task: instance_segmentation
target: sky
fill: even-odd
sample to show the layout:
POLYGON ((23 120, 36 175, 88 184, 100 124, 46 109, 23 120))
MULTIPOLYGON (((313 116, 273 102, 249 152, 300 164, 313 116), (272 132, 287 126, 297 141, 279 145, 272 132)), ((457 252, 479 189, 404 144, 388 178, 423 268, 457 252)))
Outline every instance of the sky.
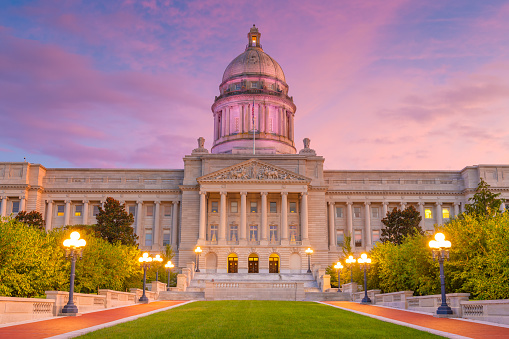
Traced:
POLYGON ((225 68, 238 55, 244 51, 250 27, 254 24, 260 29, 262 48, 282 66, 297 108, 295 116, 295 140, 297 151, 303 148, 302 139, 308 137, 317 153, 325 158, 325 168, 339 170, 457 170, 476 164, 509 164, 509 1, 338 0, 252 1, 231 0, 183 1, 150 0, 18 1, 1 0, 0 5, 0 161, 26 161, 50 168, 183 168, 183 157, 197 147, 197 138, 203 136, 210 151, 213 134, 212 104, 225 68))

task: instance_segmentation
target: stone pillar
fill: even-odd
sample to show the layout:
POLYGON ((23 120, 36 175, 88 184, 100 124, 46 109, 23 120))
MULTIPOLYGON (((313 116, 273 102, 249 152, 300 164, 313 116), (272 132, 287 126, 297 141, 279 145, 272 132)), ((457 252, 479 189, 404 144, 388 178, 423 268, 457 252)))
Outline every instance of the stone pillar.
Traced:
POLYGON ((301 228, 302 236, 302 241, 308 241, 308 192, 304 192, 302 193, 301 194, 301 222, 302 230, 301 228))
POLYGON ((201 241, 205 241, 206 231, 206 212, 207 208, 206 199, 206 192, 202 191, 199 192, 200 196, 200 205, 199 226, 199 240, 201 241))
POLYGON ((7 204, 8 198, 6 197, 2 197, 0 208, 0 217, 5 217, 6 215, 7 204))
POLYGON ((455 202, 454 205, 454 215, 456 218, 459 214, 460 203, 459 202, 455 202))
POLYGON ((400 207, 401 211, 405 210, 406 206, 406 203, 405 202, 401 202, 400 205, 400 207))
POLYGON ((334 213, 335 203, 333 202, 328 202, 328 206, 329 224, 329 244, 330 250, 331 250, 336 248, 335 229, 335 218, 334 213))
POLYGON ((139 200, 138 199, 137 204, 136 219, 136 223, 135 234, 137 234, 138 235, 143 233, 142 230, 142 219, 143 205, 143 201, 139 200))
POLYGON ((219 230, 219 234, 218 241, 225 241, 226 237, 226 217, 227 219, 226 210, 226 200, 227 192, 220 192, 220 204, 219 208, 220 213, 219 230))
POLYGON ((249 123, 248 106, 249 106, 248 104, 244 104, 243 106, 242 104, 243 110, 243 132, 246 133, 249 131, 249 123))
POLYGON ((347 227, 349 235, 351 238, 351 244, 353 250, 354 248, 354 242, 353 223, 352 202, 348 202, 346 203, 347 207, 347 227))
POLYGON ((265 132, 268 133, 270 132, 270 121, 269 106, 267 105, 265 105, 265 132))
POLYGON ((224 109, 226 113, 226 128, 225 135, 230 135, 230 107, 228 106, 224 109))
POLYGON ((282 197, 281 218, 281 239, 284 240, 288 240, 288 223, 287 219, 288 207, 288 203, 287 198, 288 192, 283 192, 281 193, 282 197))
POLYGON ((178 207, 179 201, 173 201, 172 206, 172 231, 171 240, 172 248, 175 252, 179 244, 178 243, 178 207))
POLYGON ((424 202, 420 202, 418 203, 419 207, 419 212, 421 216, 421 223, 420 221, 419 225, 424 231, 425 221, 425 215, 424 206, 424 202))
POLYGON ((158 246, 159 244, 160 230, 160 201, 155 201, 154 223, 153 232, 153 246, 158 246))
POLYGON ((26 199, 23 195, 21 198, 20 196, 20 206, 19 211, 26 211, 26 199))
POLYGON ((247 192, 240 192, 241 198, 240 219, 240 240, 246 240, 246 230, 247 210, 247 202, 246 200, 247 192))
POLYGON ((84 225, 86 225, 88 224, 89 206, 89 201, 87 200, 83 200, 83 216, 83 221, 82 221, 84 225))
POLYGON ((260 133, 265 132, 265 110, 263 105, 261 104, 259 104, 258 114, 259 116, 259 127, 260 133))
POLYGON ((437 223, 438 225, 442 225, 443 224, 442 215, 442 203, 440 202, 436 202, 436 207, 437 219, 437 223))
POLYGON ((50 231, 52 228, 52 223, 53 211, 52 213, 53 205, 53 201, 51 200, 47 200, 47 207, 46 214, 45 227, 46 231, 50 231))
POLYGON ((221 113, 221 136, 224 137, 226 133, 226 109, 223 109, 221 113))
POLYGON ((70 200, 66 200, 65 202, 64 219, 64 226, 65 226, 69 225, 70 221, 70 212, 71 214, 70 207, 71 202, 70 200))
POLYGON ((385 200, 382 204, 382 219, 386 217, 387 216, 388 208, 388 202, 385 202, 385 200))
POLYGON ((268 225, 267 212, 267 192, 261 192, 261 210, 262 214, 261 221, 261 230, 260 234, 261 238, 261 241, 266 241, 267 239, 267 229, 268 225))
POLYGON ((217 113, 214 113, 214 140, 215 142, 218 138, 217 132, 218 130, 218 126, 217 113))
POLYGON ((366 248, 370 248, 372 244, 371 233, 371 217, 370 208, 371 202, 365 202, 365 234, 366 248))
POLYGON ((291 129, 291 133, 290 138, 293 142, 294 140, 294 117, 293 113, 290 113, 290 117, 291 129))

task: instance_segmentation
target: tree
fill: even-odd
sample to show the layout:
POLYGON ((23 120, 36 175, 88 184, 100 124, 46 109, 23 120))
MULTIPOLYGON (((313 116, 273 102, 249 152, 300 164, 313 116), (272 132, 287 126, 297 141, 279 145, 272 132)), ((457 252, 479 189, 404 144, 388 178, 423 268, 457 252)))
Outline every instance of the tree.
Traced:
POLYGON ((42 214, 36 211, 32 211, 27 213, 26 211, 21 211, 16 215, 15 219, 20 222, 25 224, 39 229, 44 230, 44 222, 42 214))
POLYGON ((125 204, 121 204, 116 200, 114 198, 108 197, 104 205, 104 209, 99 206, 99 213, 96 218, 97 220, 96 231, 99 236, 111 243, 119 242, 124 245, 136 245, 139 236, 135 235, 133 227, 131 226, 134 221, 133 215, 126 212, 125 208, 125 204))
POLYGON ((469 198, 470 204, 466 204, 465 208, 466 210, 466 214, 481 216, 488 215, 493 215, 499 213, 501 204, 502 204, 503 200, 497 198, 500 196, 500 192, 496 194, 490 191, 490 185, 488 184, 482 178, 476 189, 476 192, 473 197, 469 198))
POLYGON ((420 213, 411 205, 402 211, 394 207, 392 212, 387 213, 387 216, 381 222, 386 226, 382 230, 380 241, 382 242, 387 242, 388 241, 396 245, 400 245, 406 237, 417 233, 422 234, 424 233, 419 224, 422 219, 420 213))

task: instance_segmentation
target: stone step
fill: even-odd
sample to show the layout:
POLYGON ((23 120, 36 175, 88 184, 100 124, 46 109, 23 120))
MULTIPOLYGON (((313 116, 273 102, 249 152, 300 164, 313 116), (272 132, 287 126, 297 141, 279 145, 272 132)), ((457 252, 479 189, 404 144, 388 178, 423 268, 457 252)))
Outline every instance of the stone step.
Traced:
POLYGON ((307 292, 306 290, 305 295, 305 301, 350 301, 351 297, 350 293, 339 292, 307 292))
POLYGON ((164 291, 159 293, 159 297, 158 300, 205 300, 205 294, 202 290, 202 292, 187 291, 185 292, 171 291, 164 291))
POLYGON ((214 280, 227 281, 231 280, 234 281, 299 281, 316 281, 311 274, 270 274, 258 273, 254 274, 244 273, 236 273, 232 274, 224 273, 195 273, 193 280, 200 280, 211 281, 213 278, 214 280))

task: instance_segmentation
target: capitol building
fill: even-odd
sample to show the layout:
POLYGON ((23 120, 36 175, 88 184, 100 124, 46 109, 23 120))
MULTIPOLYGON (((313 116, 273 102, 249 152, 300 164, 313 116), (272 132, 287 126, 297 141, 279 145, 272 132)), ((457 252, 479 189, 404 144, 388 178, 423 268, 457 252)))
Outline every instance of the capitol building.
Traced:
POLYGON ((379 239, 383 225, 381 221, 390 209, 414 206, 422 217, 421 226, 426 230, 433 230, 435 224, 442 224, 462 212, 482 177, 501 198, 509 199, 509 165, 472 165, 456 171, 352 170, 324 170, 324 159, 307 138, 303 142, 294 140, 294 123, 297 112, 282 67, 262 49, 261 35, 254 25, 248 33, 246 50, 232 60, 225 70, 212 106, 213 140, 211 150, 204 148, 204 138, 198 138, 196 147, 183 157, 184 169, 119 169, 47 168, 40 164, 21 162, 0 162, 0 215, 7 216, 23 210, 40 212, 44 217, 47 230, 73 224, 95 224, 99 207, 110 196, 125 204, 126 210, 134 215, 134 229, 139 238, 139 248, 154 253, 163 251, 165 245, 171 245, 176 252, 177 266, 182 267, 195 260, 194 248, 201 246, 200 266, 201 271, 215 273, 306 273, 308 266, 305 250, 309 247, 314 251, 310 262, 325 267, 338 260, 348 236, 355 253, 370 250, 379 239))

